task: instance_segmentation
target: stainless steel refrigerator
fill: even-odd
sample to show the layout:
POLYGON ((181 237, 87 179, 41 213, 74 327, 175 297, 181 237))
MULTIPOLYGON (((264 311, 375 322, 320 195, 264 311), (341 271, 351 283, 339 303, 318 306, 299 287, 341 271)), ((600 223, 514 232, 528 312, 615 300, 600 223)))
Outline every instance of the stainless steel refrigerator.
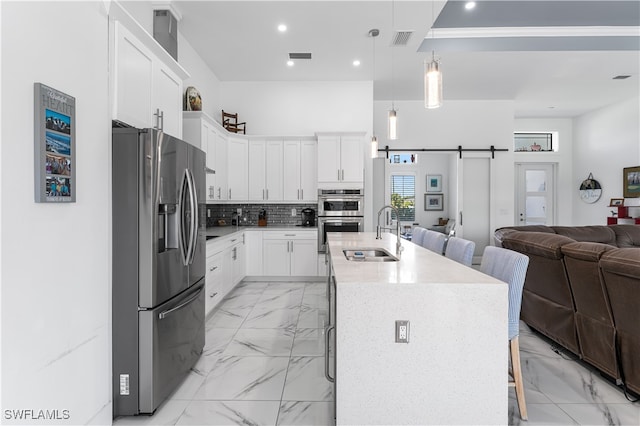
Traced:
POLYGON ((112 133, 113 253, 113 290, 112 304, 113 334, 113 416, 151 414, 180 383, 201 355, 204 345, 204 319, 206 243, 205 153, 187 143, 153 129, 114 128, 112 133))

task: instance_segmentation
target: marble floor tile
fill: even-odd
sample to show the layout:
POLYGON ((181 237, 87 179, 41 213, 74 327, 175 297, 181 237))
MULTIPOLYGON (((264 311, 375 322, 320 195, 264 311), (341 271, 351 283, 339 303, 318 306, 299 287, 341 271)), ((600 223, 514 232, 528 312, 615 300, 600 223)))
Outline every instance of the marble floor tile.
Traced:
POLYGON ((221 307, 216 307, 214 313, 207 323, 208 328, 239 328, 252 310, 252 308, 234 308, 224 309, 221 307))
POLYGON ((282 400, 287 401, 333 401, 333 384, 326 380, 325 375, 325 361, 324 357, 292 357, 289 364, 282 400))
POLYGON ((242 325, 242 328, 287 328, 296 327, 298 322, 298 318, 300 314, 300 308, 271 308, 265 307, 261 308, 255 307, 248 316, 242 325))
POLYGON ((226 348, 224 355, 227 356, 279 356, 290 357, 295 331, 293 328, 278 329, 247 329, 240 329, 226 348))
POLYGON ((309 308, 303 307, 300 312, 297 326, 299 329, 308 328, 325 328, 328 324, 328 310, 324 309, 319 309, 309 308))
POLYGON ((322 295, 326 297, 326 293, 327 285, 326 280, 320 282, 305 283, 305 295, 322 295))
POLYGON ((118 426, 131 425, 136 425, 140 426, 145 425, 153 426, 166 425, 175 425, 189 404, 190 400, 167 400, 162 404, 161 404, 152 416, 143 415, 137 416, 124 416, 114 419, 113 424, 118 426))
POLYGON ((328 300, 325 295, 313 294, 309 294, 305 293, 302 299, 302 305, 301 305, 303 309, 321 309, 328 310, 328 300))
POLYGON ((273 292, 281 293, 289 291, 295 291, 304 290, 305 286, 305 283, 299 282, 270 282, 263 291, 266 293, 275 293, 273 292))
POLYGON ((193 401, 186 409, 176 424, 179 425, 263 425, 268 426, 275 425, 280 405, 279 401, 193 401))
POLYGON ((230 293, 237 292, 241 292, 245 294, 248 294, 253 292, 257 292, 261 293, 269 284, 269 282, 263 281, 242 281, 234 287, 230 293))
POLYGON ((288 290, 267 292, 263 293, 255 306, 257 308, 298 308, 300 307, 304 291, 303 289, 294 289, 288 290))
POLYGON ((277 425, 288 426, 326 425, 328 426, 335 424, 334 411, 334 402, 283 401, 279 410, 277 425))
POLYGON ((207 328, 205 336, 205 344, 202 355, 193 368, 193 370, 200 371, 206 376, 210 371, 221 356, 237 331, 235 328, 207 328))
POLYGON ((511 426, 521 425, 519 426, 533 426, 566 425, 577 425, 579 424, 560 408, 554 404, 527 404, 528 420, 525 421, 520 418, 520 414, 517 407, 510 406, 508 412, 508 424, 511 426))
POLYGON ((186 377, 168 398, 174 400, 192 400, 204 382, 207 376, 207 372, 203 374, 201 371, 194 370, 192 369, 186 377))
POLYGON ((235 308, 253 308, 260 298, 262 294, 262 289, 258 292, 246 294, 242 292, 235 292, 226 296, 220 303, 220 308, 227 310, 232 310, 235 308))
POLYGON ((197 400, 251 400, 280 401, 285 380, 286 372, 289 361, 289 357, 238 357, 233 356, 220 359, 209 374, 203 384, 194 397, 197 400))
POLYGON ((325 350, 325 329, 298 329, 296 331, 291 354, 293 356, 324 356, 325 350))
POLYGON ((627 404, 558 404, 558 406, 581 425, 613 425, 636 426, 640 425, 640 406, 627 404))
POLYGON ((606 403, 626 403, 625 397, 617 388, 605 380, 596 372, 576 361, 568 361, 563 359, 538 357, 529 359, 521 363, 523 371, 523 377, 525 384, 525 388, 534 389, 543 393, 555 403, 591 403, 595 404, 606 403))

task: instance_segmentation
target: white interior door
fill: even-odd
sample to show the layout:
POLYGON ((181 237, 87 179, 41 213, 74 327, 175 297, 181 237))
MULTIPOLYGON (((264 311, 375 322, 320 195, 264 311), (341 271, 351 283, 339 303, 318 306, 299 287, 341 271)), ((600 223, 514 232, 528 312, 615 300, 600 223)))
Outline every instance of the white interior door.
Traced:
POLYGON ((554 225, 554 198, 555 188, 554 165, 549 163, 516 163, 516 192, 515 196, 516 204, 515 213, 516 215, 514 223, 518 225, 554 225))
POLYGON ((462 183, 458 194, 459 202, 458 222, 455 235, 475 242, 475 249, 473 263, 479 264, 485 247, 490 245, 490 208, 491 186, 490 171, 491 161, 489 157, 472 157, 460 159, 461 165, 458 169, 458 182, 462 183))

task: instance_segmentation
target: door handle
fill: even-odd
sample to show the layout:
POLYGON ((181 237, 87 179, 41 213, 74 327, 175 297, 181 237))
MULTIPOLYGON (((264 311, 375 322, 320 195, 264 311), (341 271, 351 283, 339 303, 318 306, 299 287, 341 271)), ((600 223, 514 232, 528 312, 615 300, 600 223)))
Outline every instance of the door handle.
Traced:
POLYGON ((191 297, 186 301, 175 307, 166 311, 161 312, 158 316, 161 320, 165 318, 172 313, 181 309, 188 305, 198 298, 199 295, 202 291, 204 287, 201 287, 196 293, 196 294, 191 297))

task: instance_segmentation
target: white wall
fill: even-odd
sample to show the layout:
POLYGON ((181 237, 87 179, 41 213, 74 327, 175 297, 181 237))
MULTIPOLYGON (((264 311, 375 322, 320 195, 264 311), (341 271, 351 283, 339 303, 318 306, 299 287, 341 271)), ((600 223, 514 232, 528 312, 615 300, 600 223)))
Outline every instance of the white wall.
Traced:
MULTIPOLYGON (((559 149, 554 152, 544 152, 534 153, 518 152, 514 154, 515 161, 519 163, 555 163, 557 168, 556 183, 557 192, 555 202, 556 212, 555 225, 564 225, 568 226, 573 224, 572 211, 573 213, 574 196, 580 183, 576 185, 573 179, 573 120, 568 118, 560 119, 541 118, 539 119, 515 119, 515 132, 557 132, 558 140, 553 143, 559 149)), ((587 178, 587 174, 581 180, 587 178)))
MULTIPOLYGON (((610 215, 612 208, 608 207, 611 198, 621 198, 623 194, 623 168, 640 165, 640 98, 636 97, 625 101, 578 117, 574 122, 574 139, 573 154, 574 160, 572 184, 574 190, 572 196, 574 206, 573 213, 573 225, 606 224, 606 217, 610 215), (589 173, 593 173, 594 178, 599 181, 603 189, 602 196, 596 203, 586 204, 579 199, 578 190, 581 182, 587 177, 589 173)), ((636 209, 635 217, 639 215, 636 209)))
MULTIPOLYGON (((440 109, 426 110, 422 101, 396 101, 395 105, 398 112, 398 139, 394 141, 387 140, 387 113, 391 106, 390 101, 375 101, 374 106, 374 125, 381 149, 387 144, 391 148, 457 148, 459 144, 464 148, 487 149, 492 145, 496 148, 507 148, 509 152, 497 152, 491 164, 493 174, 490 226, 491 231, 496 228, 513 224, 514 205, 513 103, 509 101, 446 101, 440 109)), ((455 213, 449 200, 456 196, 456 185, 451 176, 452 161, 449 156, 449 160, 443 161, 443 167, 448 164, 449 175, 443 184, 450 190, 445 195, 445 205, 449 210, 446 216, 453 217, 455 213)), ((473 156, 477 154, 464 152, 463 156, 473 156)), ((416 193, 423 197, 425 192, 416 193)), ((423 175, 418 181, 425 180, 423 175)), ((476 155, 487 155, 483 153, 476 155)))
MULTIPOLYGON (((108 89, 108 22, 104 2, 2 2, 2 156, 1 160, 2 240, 2 307, 2 422, 17 423, 14 419, 7 419, 5 410, 33 409, 40 410, 69 410, 69 419, 59 423, 80 424, 109 424, 111 420, 110 268, 111 264, 110 211, 110 119, 108 89), (40 82, 76 97, 76 150, 77 202, 66 204, 34 203, 34 86, 34 82, 40 82)), ((27 424, 52 422, 27 420, 27 424)))
POLYGON ((241 121, 247 121, 247 134, 272 135, 312 135, 316 132, 364 131, 370 132, 372 124, 372 85, 371 81, 363 82, 261 82, 236 81, 221 83, 221 109, 238 114, 241 121))

